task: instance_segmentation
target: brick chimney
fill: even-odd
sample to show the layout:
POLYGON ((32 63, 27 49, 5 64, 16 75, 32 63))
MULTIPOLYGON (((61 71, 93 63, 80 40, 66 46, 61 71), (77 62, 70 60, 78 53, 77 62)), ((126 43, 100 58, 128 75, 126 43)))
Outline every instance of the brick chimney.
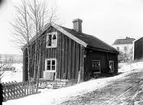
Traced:
POLYGON ((73 21, 73 29, 77 32, 82 33, 82 20, 80 19, 76 19, 74 20, 73 21))

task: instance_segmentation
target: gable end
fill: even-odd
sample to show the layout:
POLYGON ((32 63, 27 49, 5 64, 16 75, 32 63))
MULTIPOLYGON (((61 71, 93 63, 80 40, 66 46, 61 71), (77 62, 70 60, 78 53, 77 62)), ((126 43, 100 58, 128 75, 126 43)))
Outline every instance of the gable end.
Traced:
POLYGON ((53 23, 52 22, 52 26, 57 29, 57 30, 61 32, 65 35, 72 39, 78 43, 84 46, 85 47, 87 47, 87 43, 86 43, 73 35, 66 31, 62 28, 53 23))

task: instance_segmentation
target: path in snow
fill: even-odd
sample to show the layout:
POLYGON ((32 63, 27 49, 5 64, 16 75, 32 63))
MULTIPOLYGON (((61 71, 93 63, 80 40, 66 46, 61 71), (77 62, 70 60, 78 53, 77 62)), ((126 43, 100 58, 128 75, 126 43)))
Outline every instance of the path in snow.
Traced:
POLYGON ((108 85, 102 88, 96 89, 93 91, 80 95, 74 97, 72 96, 60 104, 58 105, 125 105, 127 104, 132 105, 135 101, 140 100, 141 100, 140 98, 136 98, 136 93, 140 92, 143 93, 142 86, 143 88, 143 69, 141 70, 133 71, 125 75, 121 78, 117 78, 110 81, 108 85))

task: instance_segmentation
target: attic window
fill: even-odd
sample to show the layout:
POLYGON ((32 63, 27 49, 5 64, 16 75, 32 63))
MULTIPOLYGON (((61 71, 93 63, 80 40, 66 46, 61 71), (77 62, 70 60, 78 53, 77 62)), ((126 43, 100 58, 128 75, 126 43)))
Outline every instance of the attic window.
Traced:
POLYGON ((57 32, 51 32, 53 33, 49 33, 47 34, 46 43, 46 48, 52 48, 57 47, 57 32))
POLYGON ((56 40, 56 35, 53 35, 53 40, 56 40))

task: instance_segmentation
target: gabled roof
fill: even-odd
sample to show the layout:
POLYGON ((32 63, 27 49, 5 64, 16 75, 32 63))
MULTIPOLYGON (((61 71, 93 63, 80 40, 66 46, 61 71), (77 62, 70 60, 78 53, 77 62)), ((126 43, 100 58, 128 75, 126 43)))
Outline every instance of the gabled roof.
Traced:
POLYGON ((94 36, 83 33, 79 33, 72 29, 67 28, 53 23, 49 24, 47 24, 41 33, 42 34, 37 35, 36 37, 32 38, 30 42, 32 42, 38 37, 40 36, 38 35, 42 35, 43 31, 44 32, 51 26, 53 27, 65 35, 69 37, 78 43, 82 45, 87 48, 91 48, 96 49, 103 51, 114 53, 118 53, 118 52, 117 50, 106 43, 102 41, 94 36))
POLYGON ((120 39, 114 40, 116 41, 112 44, 114 45, 127 44, 133 44, 133 41, 136 39, 127 37, 124 39, 120 39))
POLYGON ((141 40, 143 40, 143 37, 141 37, 135 40, 133 41, 135 42, 141 40))
POLYGON ((106 43, 94 36, 83 33, 79 33, 74 30, 75 29, 71 29, 61 26, 59 27, 61 27, 68 32, 80 39, 86 43, 87 43, 87 47, 95 48, 96 49, 103 50, 109 52, 117 52, 115 53, 119 52, 117 50, 106 43))

